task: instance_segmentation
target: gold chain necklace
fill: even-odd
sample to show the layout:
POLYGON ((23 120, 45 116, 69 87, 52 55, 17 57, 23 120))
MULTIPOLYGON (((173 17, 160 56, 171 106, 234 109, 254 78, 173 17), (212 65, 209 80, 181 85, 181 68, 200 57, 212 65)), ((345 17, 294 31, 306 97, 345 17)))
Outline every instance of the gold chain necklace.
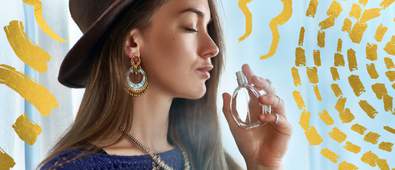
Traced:
MULTIPOLYGON (((159 154, 152 152, 149 148, 145 146, 134 137, 128 133, 127 133, 123 130, 121 130, 123 134, 124 134, 128 137, 129 141, 130 141, 137 145, 140 149, 149 154, 149 155, 153 160, 152 165, 153 169, 151 170, 160 170, 160 168, 162 168, 166 170, 175 170, 169 166, 160 158, 159 154)), ((176 142, 177 147, 179 147, 182 153, 182 155, 184 159, 184 170, 190 170, 190 163, 187 155, 185 150, 179 145, 176 142)))

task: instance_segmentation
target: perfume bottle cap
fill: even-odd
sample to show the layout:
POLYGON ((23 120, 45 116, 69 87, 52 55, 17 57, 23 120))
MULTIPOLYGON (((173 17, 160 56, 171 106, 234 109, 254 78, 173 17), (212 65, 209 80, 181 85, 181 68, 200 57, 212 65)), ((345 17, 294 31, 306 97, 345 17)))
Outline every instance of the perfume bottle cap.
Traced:
POLYGON ((243 72, 241 71, 237 71, 239 72, 236 72, 237 81, 239 86, 241 87, 247 85, 248 83, 247 79, 243 72))

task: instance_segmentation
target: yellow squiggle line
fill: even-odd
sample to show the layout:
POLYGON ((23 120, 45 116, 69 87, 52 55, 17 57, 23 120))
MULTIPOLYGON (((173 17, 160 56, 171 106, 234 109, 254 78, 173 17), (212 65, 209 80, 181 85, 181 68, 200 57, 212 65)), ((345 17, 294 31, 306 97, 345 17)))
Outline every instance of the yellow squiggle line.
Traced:
POLYGON ((284 7, 282 12, 279 15, 272 19, 269 25, 272 32, 272 42, 271 47, 268 53, 260 57, 261 60, 267 59, 273 56, 277 50, 279 42, 280 37, 278 28, 279 26, 284 24, 289 21, 289 20, 292 16, 292 0, 281 0, 283 4, 284 7))
POLYGON ((28 77, 21 73, 17 71, 12 67, 8 65, 0 64, 0 84, 4 84, 8 86, 17 92, 29 102, 32 103, 43 116, 48 116, 49 114, 54 108, 58 107, 58 103, 55 97, 44 87, 38 84, 33 81, 28 77))
POLYGON ((31 42, 27 35, 23 32, 24 28, 23 29, 23 24, 21 21, 13 20, 15 21, 11 21, 9 25, 4 27, 4 30, 6 34, 9 43, 16 54, 22 61, 31 67, 39 72, 43 72, 47 71, 47 64, 51 57, 47 52, 31 42))
POLYGON ((45 33, 53 39, 57 41, 62 43, 66 41, 65 40, 54 32, 50 27, 45 20, 43 16, 42 5, 41 1, 39 0, 23 0, 23 2, 29 5, 33 6, 34 10, 34 15, 39 27, 43 30, 44 34, 45 33))
POLYGON ((248 7, 247 8, 247 4, 251 2, 253 0, 239 0, 238 3, 239 7, 245 16, 246 28, 245 33, 240 37, 239 38, 239 42, 243 41, 244 40, 249 36, 251 35, 252 31, 252 14, 248 7))

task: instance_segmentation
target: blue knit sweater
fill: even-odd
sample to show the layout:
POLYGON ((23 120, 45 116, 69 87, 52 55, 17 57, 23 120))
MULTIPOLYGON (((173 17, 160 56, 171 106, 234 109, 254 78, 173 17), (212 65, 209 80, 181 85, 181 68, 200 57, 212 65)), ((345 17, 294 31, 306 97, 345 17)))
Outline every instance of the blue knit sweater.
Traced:
MULTIPOLYGON (((71 150, 65 151, 59 154, 54 158, 49 161, 49 162, 42 166, 41 170, 57 169, 60 170, 77 170, 81 169, 88 170, 121 170, 132 169, 141 170, 152 169, 152 159, 148 154, 131 156, 111 155, 107 154, 104 150, 100 150, 99 152, 87 154, 81 157, 81 154, 85 154, 80 150, 75 149, 71 150)), ((184 161, 181 152, 179 148, 175 148, 165 152, 159 153, 161 159, 165 161, 165 163, 171 167, 176 170, 182 170, 184 167, 184 161)))

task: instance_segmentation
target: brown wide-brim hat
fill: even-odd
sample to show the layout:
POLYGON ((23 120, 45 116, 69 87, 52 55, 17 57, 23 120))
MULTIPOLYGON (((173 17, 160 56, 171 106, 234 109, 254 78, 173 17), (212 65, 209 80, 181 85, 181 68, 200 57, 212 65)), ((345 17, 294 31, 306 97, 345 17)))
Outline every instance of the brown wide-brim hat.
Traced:
POLYGON ((78 40, 65 57, 60 67, 58 77, 58 81, 65 86, 73 88, 83 88, 86 86, 87 80, 91 70, 91 67, 96 57, 94 51, 99 44, 103 35, 114 22, 120 14, 123 11, 136 0, 69 0, 69 7, 71 16, 83 33, 82 37, 78 40))

